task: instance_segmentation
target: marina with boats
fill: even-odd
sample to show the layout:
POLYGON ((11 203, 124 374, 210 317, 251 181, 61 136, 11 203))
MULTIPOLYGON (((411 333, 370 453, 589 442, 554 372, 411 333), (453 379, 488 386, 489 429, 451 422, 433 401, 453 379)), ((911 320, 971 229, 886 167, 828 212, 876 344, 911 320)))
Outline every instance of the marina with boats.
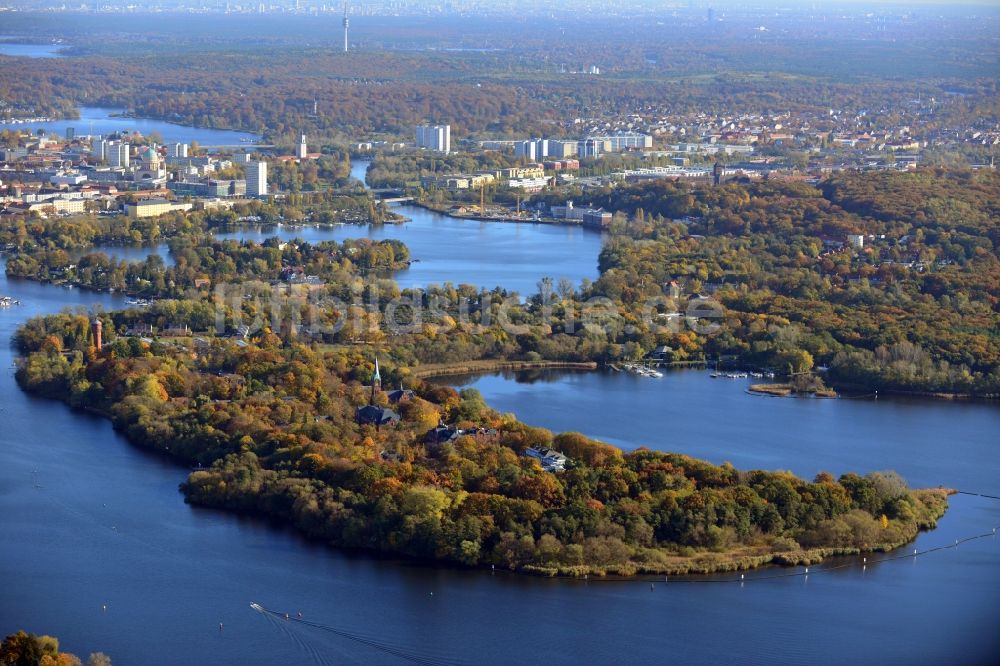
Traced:
POLYGON ((633 363, 627 363, 622 365, 612 364, 608 367, 617 372, 624 372, 634 374, 640 376, 654 378, 663 378, 663 373, 651 367, 633 363))
POLYGON ((128 298, 125 302, 126 305, 132 307, 148 307, 152 305, 155 301, 153 299, 139 298, 128 298))
MULTIPOLYGON (((620 364, 609 364, 608 368, 615 372, 620 372, 653 378, 662 378, 665 374, 656 368, 664 364, 655 362, 628 362, 620 364)), ((765 370, 745 371, 741 370, 731 371, 723 371, 716 369, 708 375, 714 379, 718 378, 729 379, 746 379, 750 378, 761 379, 774 379, 776 375, 773 371, 765 370)), ((686 364, 673 364, 669 363, 665 365, 688 365, 686 364)), ((704 365, 703 360, 696 365, 704 365)))

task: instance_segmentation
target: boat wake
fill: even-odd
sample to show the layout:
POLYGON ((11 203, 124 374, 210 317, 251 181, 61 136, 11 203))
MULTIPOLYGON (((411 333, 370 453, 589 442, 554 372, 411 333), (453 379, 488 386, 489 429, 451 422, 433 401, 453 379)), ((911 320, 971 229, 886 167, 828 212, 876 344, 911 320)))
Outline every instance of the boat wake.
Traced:
POLYGON ((300 614, 285 613, 269 609, 253 601, 250 608, 266 617, 270 623, 274 624, 319 664, 329 663, 321 652, 304 641, 289 629, 292 627, 299 626, 326 632, 365 646, 408 662, 430 666, 438 663, 445 666, 456 665, 464 662, 427 653, 421 654, 411 648, 391 644, 378 637, 349 632, 329 625, 303 619, 300 614))

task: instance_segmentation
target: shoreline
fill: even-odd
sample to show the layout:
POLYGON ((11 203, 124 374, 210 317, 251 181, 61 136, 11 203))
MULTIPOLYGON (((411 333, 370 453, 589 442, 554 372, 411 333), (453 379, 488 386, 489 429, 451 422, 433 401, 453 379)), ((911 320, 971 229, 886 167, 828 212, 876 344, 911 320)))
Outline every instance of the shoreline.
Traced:
POLYGON ((843 398, 856 399, 868 397, 877 400, 880 395, 905 397, 924 398, 938 400, 984 402, 995 402, 1000 400, 1000 394, 978 394, 898 389, 888 388, 877 388, 846 382, 831 382, 832 386, 839 392, 846 390, 864 392, 857 395, 842 395, 843 398))
MULTIPOLYGON (((786 551, 771 551, 761 547, 747 547, 731 551, 703 551, 687 556, 675 555, 666 566, 636 565, 633 561, 622 565, 608 565, 604 568, 581 566, 554 566, 528 565, 517 568, 493 568, 486 564, 468 565, 458 561, 426 558, 372 547, 338 545, 299 528, 295 523, 284 520, 283 516, 259 510, 234 509, 225 506, 193 502, 181 493, 185 503, 197 508, 225 513, 263 521, 277 527, 290 530, 307 541, 343 552, 359 554, 376 560, 423 566, 441 570, 489 571, 495 573, 570 581, 599 580, 605 582, 640 582, 673 576, 680 577, 683 582, 695 582, 692 577, 744 572, 774 568, 787 568, 818 565, 833 557, 864 557, 869 554, 894 552, 912 543, 922 534, 935 530, 938 522, 951 509, 947 498, 958 492, 953 489, 940 487, 910 490, 915 493, 943 494, 944 502, 932 518, 933 524, 919 526, 914 533, 902 541, 876 544, 866 548, 857 546, 823 547, 786 551)), ((168 453, 144 447, 129 440, 131 444, 147 451, 158 453, 175 462, 181 460, 168 453)), ((187 467, 188 475, 201 471, 211 471, 211 466, 201 469, 187 467)), ((865 564, 876 565, 878 561, 865 564)))
POLYGON ((432 364, 411 368, 411 376, 420 379, 457 375, 487 373, 507 370, 516 371, 541 369, 596 370, 598 366, 597 362, 539 361, 495 360, 479 360, 444 364, 432 364))
MULTIPOLYGON (((147 116, 140 116, 129 113, 126 108, 122 113, 112 113, 108 114, 108 118, 120 118, 139 121, 146 120, 157 122, 162 122, 179 127, 182 127, 199 130, 222 131, 232 132, 257 137, 253 142, 247 141, 247 146, 254 146, 263 141, 263 134, 248 130, 225 127, 200 127, 196 125, 188 124, 162 118, 158 118, 147 116)), ((99 108, 109 108, 107 107, 96 107, 99 108)))
POLYGON ((543 218, 535 219, 510 216, 506 217, 495 217, 473 214, 464 215, 451 212, 448 207, 439 207, 414 199, 405 204, 416 206, 437 214, 443 215, 454 219, 487 222, 522 224, 534 224, 552 226, 573 227, 600 232, 604 230, 584 226, 580 223, 573 221, 561 220, 554 218, 543 218))

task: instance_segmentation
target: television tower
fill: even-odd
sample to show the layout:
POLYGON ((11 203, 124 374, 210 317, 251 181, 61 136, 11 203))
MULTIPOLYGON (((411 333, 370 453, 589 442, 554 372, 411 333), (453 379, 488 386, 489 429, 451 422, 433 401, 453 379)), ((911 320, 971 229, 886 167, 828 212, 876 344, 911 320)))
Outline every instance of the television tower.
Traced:
POLYGON ((348 30, 349 26, 348 11, 348 4, 346 1, 344 4, 343 26, 344 34, 344 53, 348 53, 348 30))

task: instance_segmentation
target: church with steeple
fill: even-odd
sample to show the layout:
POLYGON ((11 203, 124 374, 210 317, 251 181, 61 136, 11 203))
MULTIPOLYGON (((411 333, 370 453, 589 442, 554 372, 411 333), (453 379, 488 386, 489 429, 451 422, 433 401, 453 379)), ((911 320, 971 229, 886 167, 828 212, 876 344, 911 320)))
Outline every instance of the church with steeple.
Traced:
POLYGON ((377 429, 384 425, 396 423, 400 420, 400 416, 392 410, 376 404, 377 397, 382 393, 382 385, 379 364, 376 355, 374 369, 371 379, 370 393, 368 405, 358 408, 356 414, 356 421, 362 425, 375 425, 377 429))

